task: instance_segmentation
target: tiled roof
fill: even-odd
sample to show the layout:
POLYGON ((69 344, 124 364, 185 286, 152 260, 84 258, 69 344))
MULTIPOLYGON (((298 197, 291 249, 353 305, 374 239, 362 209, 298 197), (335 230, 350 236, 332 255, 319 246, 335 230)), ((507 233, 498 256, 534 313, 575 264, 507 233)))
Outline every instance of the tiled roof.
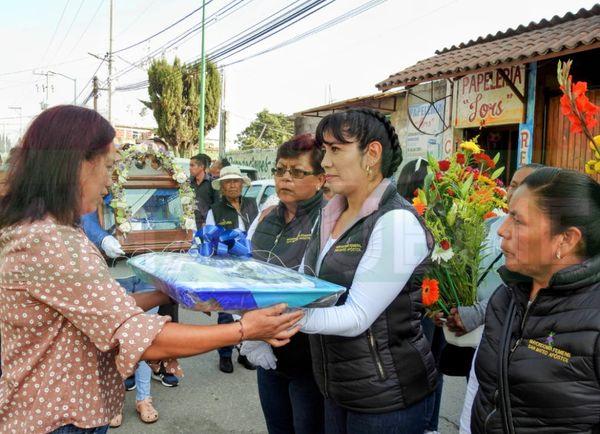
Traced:
POLYGON ((460 75, 481 69, 517 63, 526 63, 540 58, 555 55, 559 57, 561 52, 572 50, 584 46, 594 45, 600 47, 600 3, 589 9, 581 9, 575 14, 569 12, 562 17, 555 16, 550 20, 543 19, 539 22, 501 32, 437 51, 435 55, 397 73, 375 85, 382 91, 400 86, 414 85, 421 82, 460 75))

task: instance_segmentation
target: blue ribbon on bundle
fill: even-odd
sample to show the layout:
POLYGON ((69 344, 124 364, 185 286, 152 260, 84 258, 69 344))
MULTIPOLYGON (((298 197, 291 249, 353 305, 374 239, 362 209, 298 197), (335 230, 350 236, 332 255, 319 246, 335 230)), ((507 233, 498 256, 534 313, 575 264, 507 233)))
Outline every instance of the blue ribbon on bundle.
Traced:
POLYGON ((196 249, 192 248, 189 253, 197 253, 204 257, 217 256, 251 257, 251 245, 244 232, 238 229, 227 230, 221 226, 207 225, 196 231, 194 239, 199 239, 201 243, 196 249))

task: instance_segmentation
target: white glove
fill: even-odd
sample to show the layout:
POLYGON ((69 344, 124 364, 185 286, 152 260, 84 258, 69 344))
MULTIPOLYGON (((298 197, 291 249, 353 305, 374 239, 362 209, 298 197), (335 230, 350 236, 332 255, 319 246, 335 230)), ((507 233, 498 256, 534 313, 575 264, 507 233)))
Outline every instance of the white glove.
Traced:
POLYGON ((125 255, 125 253, 122 249, 121 245, 115 237, 109 235, 103 238, 101 243, 101 247, 109 258, 116 258, 125 255))
POLYGON ((271 346, 267 343, 263 341, 243 341, 240 350, 240 354, 246 356, 249 361, 253 364, 267 370, 272 369, 276 369, 277 363, 276 365, 277 359, 274 354, 271 346))

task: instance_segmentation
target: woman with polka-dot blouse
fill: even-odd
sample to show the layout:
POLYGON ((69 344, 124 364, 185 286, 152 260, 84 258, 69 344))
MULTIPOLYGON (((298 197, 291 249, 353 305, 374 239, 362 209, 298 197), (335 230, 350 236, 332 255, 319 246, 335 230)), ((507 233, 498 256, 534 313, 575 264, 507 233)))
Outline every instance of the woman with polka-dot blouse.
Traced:
POLYGON ((285 345, 298 329, 294 326, 303 314, 298 312, 284 314, 285 305, 248 312, 238 322, 224 325, 202 326, 170 323, 170 318, 143 314, 144 310, 169 302, 168 297, 157 291, 128 295, 111 276, 102 255, 83 233, 78 224, 81 215, 94 211, 111 184, 111 176, 116 154, 113 142, 115 132, 111 125, 95 111, 75 106, 57 106, 44 111, 32 122, 10 164, 6 195, 0 199, 0 332, 2 336, 2 375, 0 379, 0 433, 105 433, 111 418, 122 411, 124 395, 123 379, 131 375, 140 360, 161 361, 169 371, 181 375, 174 359, 204 353, 224 346, 238 344, 242 339, 265 340, 275 346, 285 345))

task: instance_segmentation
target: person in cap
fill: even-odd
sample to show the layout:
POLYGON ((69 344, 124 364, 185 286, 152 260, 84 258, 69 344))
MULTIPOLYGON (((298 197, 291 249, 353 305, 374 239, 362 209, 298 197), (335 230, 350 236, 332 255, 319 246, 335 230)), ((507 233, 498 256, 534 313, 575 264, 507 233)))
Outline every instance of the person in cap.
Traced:
MULTIPOLYGON (((251 182, 249 178, 242 174, 238 166, 233 165, 222 168, 219 179, 212 180, 212 188, 221 192, 221 200, 216 202, 207 214, 206 225, 217 225, 229 229, 239 229, 246 232, 258 214, 256 200, 242 197, 242 190, 244 185, 249 186, 251 182)), ((233 346, 228 346, 219 349, 219 369, 225 373, 233 373, 232 357, 233 346)), ((227 324, 235 321, 230 313, 218 312, 218 324, 227 324)), ((238 362, 248 369, 256 369, 245 356, 239 355, 238 362)))

